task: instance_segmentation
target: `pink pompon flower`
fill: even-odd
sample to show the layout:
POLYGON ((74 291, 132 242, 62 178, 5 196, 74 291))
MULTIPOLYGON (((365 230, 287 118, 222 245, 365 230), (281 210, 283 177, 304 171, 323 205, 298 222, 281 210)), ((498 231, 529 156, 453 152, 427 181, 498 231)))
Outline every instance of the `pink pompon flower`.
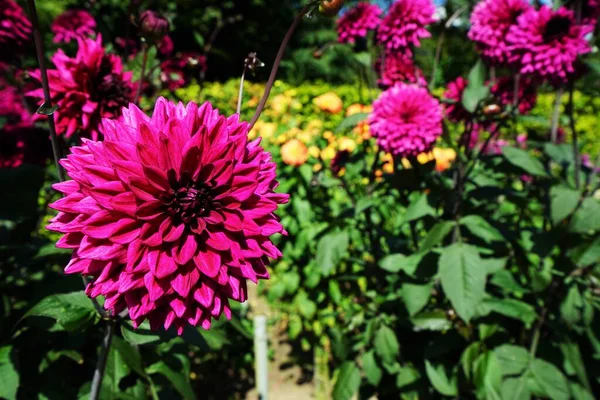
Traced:
POLYGON ((85 292, 91 297, 104 296, 106 309, 117 315, 126 308, 136 327, 148 319, 152 329, 175 327, 179 335, 187 324, 209 329, 212 319, 224 314, 230 318, 229 299, 242 302, 247 298, 247 279, 255 282, 270 277, 266 267, 269 258, 277 259, 282 255, 271 241, 270 236, 277 233, 286 234, 275 213, 278 205, 288 201, 288 195, 276 193, 276 165, 259 144, 261 139, 248 142, 248 123, 239 121, 239 116, 224 117, 209 104, 175 104, 159 97, 151 117, 146 116, 137 106, 130 104, 119 120, 103 119, 104 142, 83 139, 83 145, 71 148, 71 154, 61 161, 71 179, 53 186, 66 196, 51 205, 58 213, 47 228, 64 234, 56 246, 75 250, 65 270, 66 274, 81 274, 92 278, 85 292))
POLYGON ((375 68, 380 77, 378 81, 379 86, 383 88, 388 88, 400 82, 417 84, 421 86, 426 86, 426 82, 420 69, 415 66, 412 57, 401 52, 397 51, 388 51, 376 61, 375 68))
POLYGON ((450 102, 444 103, 445 114, 449 121, 456 122, 464 121, 471 118, 472 114, 463 107, 462 98, 464 91, 468 85, 468 81, 462 77, 458 77, 457 79, 448 83, 447 88, 442 97, 450 102))
POLYGON ((7 60, 14 56, 23 52, 24 44, 33 39, 31 35, 32 29, 31 24, 23 10, 19 5, 12 0, 0 0, 0 60, 7 60))
POLYGON ((516 25, 512 25, 506 38, 511 53, 510 60, 519 70, 523 74, 546 80, 555 85, 566 82, 575 72, 578 56, 590 52, 591 47, 585 36, 593 30, 589 25, 576 25, 573 12, 563 7, 555 11, 545 5, 538 10, 531 9, 519 16, 516 25))
POLYGON ((468 34, 469 39, 473 40, 484 58, 489 62, 496 64, 503 64, 507 62, 509 57, 509 50, 506 41, 506 36, 510 27, 516 23, 517 19, 522 13, 531 8, 527 0, 483 0, 476 5, 471 16, 471 27, 468 34))
POLYGON ((432 35, 427 31, 426 26, 434 22, 435 7, 431 0, 396 0, 387 13, 378 29, 377 40, 387 48, 395 50, 402 49, 407 52, 410 52, 410 46, 420 47, 420 38, 427 38, 432 35))
POLYGON ((349 10, 340 17, 337 22, 338 40, 339 43, 355 43, 357 39, 366 37, 369 30, 373 30, 377 28, 381 21, 380 16, 382 12, 380 8, 377 5, 366 2, 361 2, 349 10))
MULTIPOLYGON (((70 137, 76 133, 97 140, 99 132, 98 128, 102 118, 114 118, 119 116, 123 107, 133 101, 134 89, 132 82, 132 73, 123 71, 121 59, 113 54, 107 54, 102 46, 102 39, 100 34, 96 40, 77 38, 79 48, 75 58, 69 58, 60 48, 51 59, 57 68, 48 71, 52 102, 60 107, 54 114, 58 134, 70 137)), ((43 100, 43 92, 41 88, 28 93, 28 96, 43 100)), ((41 82, 40 72, 37 70, 30 73, 35 80, 41 82)))
MULTIPOLYGON (((524 115, 530 112, 535 105, 537 100, 537 87, 531 79, 523 77, 519 79, 518 88, 518 107, 520 114, 524 115)), ((491 88, 491 92, 502 106, 509 106, 513 104, 515 88, 515 80, 509 77, 500 77, 491 88)))
POLYGON ((383 92, 373 104, 373 111, 368 120, 372 135, 376 138, 379 145, 385 152, 389 152, 396 156, 407 157, 412 157, 429 150, 438 137, 442 134, 442 112, 439 102, 428 93, 427 89, 414 85, 410 85, 401 83, 383 92))
POLYGON ((56 17, 51 26, 51 30, 55 36, 52 40, 56 43, 68 43, 79 38, 86 38, 95 34, 96 26, 96 21, 86 10, 68 10, 56 17))

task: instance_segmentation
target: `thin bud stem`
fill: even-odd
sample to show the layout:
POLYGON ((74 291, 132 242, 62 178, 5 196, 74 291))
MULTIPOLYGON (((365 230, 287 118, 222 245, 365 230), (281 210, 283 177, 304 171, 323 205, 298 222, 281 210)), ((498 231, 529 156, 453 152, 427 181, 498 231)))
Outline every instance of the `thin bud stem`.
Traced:
POLYGON ((269 79, 266 85, 264 93, 256 110, 255 113, 250 122, 250 128, 251 130, 260 116, 266 104, 276 77, 278 69, 288 44, 292 36, 300 22, 305 15, 314 5, 310 3, 305 5, 297 15, 292 23, 281 44, 273 66, 271 72, 269 79))
POLYGON ((560 112, 561 101, 564 89, 563 86, 557 90, 556 95, 551 122, 551 143, 557 143, 557 135, 559 122, 560 112))
POLYGON ((236 111, 237 114, 240 114, 242 105, 242 103, 244 88, 245 75, 247 71, 248 67, 246 62, 245 62, 243 71, 241 77, 239 89, 238 94, 237 104, 236 111))
POLYGON ((89 400, 98 400, 100 394, 107 360, 110 350, 116 322, 113 320, 108 320, 107 322, 105 334, 103 338, 102 347, 97 361, 96 368, 94 372, 89 400))

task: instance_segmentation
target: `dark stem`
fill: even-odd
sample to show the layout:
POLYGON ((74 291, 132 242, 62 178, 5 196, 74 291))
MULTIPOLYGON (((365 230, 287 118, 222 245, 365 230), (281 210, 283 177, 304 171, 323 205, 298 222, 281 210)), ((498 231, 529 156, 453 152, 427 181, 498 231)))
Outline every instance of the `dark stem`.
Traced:
POLYGON ((137 92, 135 100, 135 103, 139 105, 139 102, 141 94, 142 88, 145 78, 146 68, 148 55, 148 51, 149 47, 148 45, 144 43, 143 46, 143 56, 141 69, 140 74, 140 78, 138 84, 137 92))
POLYGON ((579 190, 580 184, 581 157, 579 153, 578 134, 576 127, 574 113, 574 103, 573 98, 574 90, 574 86, 573 82, 569 82, 569 94, 567 111, 569 119, 570 126, 572 133, 572 144, 575 167, 575 187, 579 190))
POLYGON ((107 323, 105 333, 102 344, 102 348, 99 355, 94 373, 89 400, 98 400, 100 393, 107 359, 109 354, 116 323, 114 320, 108 320, 107 323))
POLYGON ((516 74, 514 78, 513 97, 513 109, 516 109, 518 106, 520 101, 519 97, 520 81, 521 76, 518 72, 518 74, 516 74))
POLYGON ((557 90, 556 95, 551 122, 551 143, 557 143, 557 135, 560 112, 561 99, 564 90, 562 87, 557 90))
POLYGON ((253 127, 260 116, 265 106, 276 78, 278 69, 288 44, 296 29, 302 19, 305 15, 314 5, 310 3, 305 5, 297 15, 292 23, 281 44, 273 66, 263 95, 253 117, 252 118, 249 125, 249 130, 253 127))
MULTIPOLYGON (((35 0, 27 0, 33 31, 36 50, 44 96, 44 103, 39 109, 52 109, 52 104, 50 90, 44 54, 45 53, 44 46, 39 26, 35 0)), ((57 137, 53 113, 40 112, 38 109, 38 113, 48 116, 48 121, 54 160, 56 165, 58 178, 61 183, 66 180, 64 170, 60 164, 60 145, 57 137)), ((91 300, 98 313, 103 317, 107 315, 95 298, 91 300)), ((86 276, 81 277, 86 288, 88 284, 86 276)))
MULTIPOLYGON (((41 32, 39 26, 35 0, 27 0, 28 8, 29 8, 34 37, 35 45, 42 83, 44 96, 44 103, 40 108, 48 109, 52 109, 52 104, 48 79, 47 71, 45 63, 45 55, 44 44, 41 36, 41 32)), ((65 173, 59 161, 61 157, 60 154, 60 147, 56 132, 54 117, 53 118, 53 113, 47 114, 53 154, 60 183, 65 180, 65 173)))

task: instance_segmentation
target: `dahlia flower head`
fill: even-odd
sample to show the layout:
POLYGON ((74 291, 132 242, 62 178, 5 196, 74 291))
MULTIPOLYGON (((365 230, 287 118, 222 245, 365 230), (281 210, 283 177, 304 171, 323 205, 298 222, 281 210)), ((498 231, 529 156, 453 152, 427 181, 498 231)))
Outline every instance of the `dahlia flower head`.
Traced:
POLYGON ((432 35, 427 31, 426 26, 434 22, 435 7, 431 0, 398 0, 392 5, 378 28, 377 39, 379 43, 389 50, 396 50, 401 49, 410 54, 410 46, 420 47, 420 38, 427 38, 432 35))
POLYGON ((418 86, 401 83, 383 92, 373 104, 373 111, 368 120, 372 136, 376 138, 379 146, 386 152, 391 152, 394 156, 407 157, 416 157, 418 154, 429 150, 437 139, 442 133, 442 112, 439 102, 428 93, 427 89, 418 86))
MULTIPOLYGON (((518 107, 520 114, 525 115, 531 111, 536 104, 537 98, 537 88, 533 80, 523 77, 519 80, 518 89, 518 107)), ((514 100, 514 79, 507 77, 499 77, 491 88, 491 92, 501 105, 506 107, 512 105, 514 100)))
POLYGON ((377 5, 366 2, 360 2, 354 7, 350 9, 340 17, 337 21, 338 43, 355 43, 357 39, 363 38, 367 36, 368 31, 377 29, 381 21, 381 10, 377 5))
POLYGON ((256 281, 270 277, 266 267, 269 259, 282 256, 269 237, 276 233, 287 234, 274 213, 278 205, 288 201, 288 195, 276 193, 276 165, 260 145, 260 139, 247 142, 249 125, 236 115, 226 118, 209 104, 175 104, 159 97, 150 118, 132 103, 124 111, 121 119, 103 119, 104 142, 82 139, 83 145, 71 148, 71 154, 61 161, 71 179, 53 186, 66 196, 51 205, 58 213, 47 228, 64 234, 57 244, 59 248, 73 249, 73 256, 64 271, 68 274, 81 274, 92 278, 85 291, 90 297, 105 296, 104 307, 115 315, 127 308, 135 327, 148 320, 153 330, 174 327, 180 335, 187 324, 209 329, 212 319, 224 314, 230 319, 229 299, 244 302, 247 297, 247 280, 256 281))
POLYGON ((54 35, 53 41, 56 43, 68 43, 79 38, 86 38, 95 34, 96 28, 96 22, 91 14, 84 10, 72 9, 74 10, 68 10, 56 17, 51 26, 51 30, 54 35))
POLYGON ((398 51, 389 51, 379 58, 375 64, 375 71, 379 74, 378 85, 382 88, 386 89, 398 83, 413 83, 422 86, 426 86, 427 84, 420 69, 416 67, 411 56, 398 51))
POLYGON ((465 121, 471 117, 472 113, 465 109, 462 103, 462 97, 465 90, 468 85, 468 81, 460 76, 456 79, 448 83, 446 90, 443 95, 443 98, 451 102, 444 103, 445 114, 449 121, 457 123, 455 122, 465 121))
POLYGON ((555 85, 565 83, 575 72, 578 57, 591 51, 591 47, 585 36, 594 29, 589 25, 580 25, 576 24, 573 12, 563 7, 555 11, 545 5, 538 10, 530 9, 518 17, 516 25, 511 26, 506 38, 510 51, 509 61, 514 64, 522 74, 546 80, 555 85))
POLYGON ((506 36, 511 26, 515 24, 519 16, 526 11, 532 8, 527 0, 483 0, 476 5, 470 17, 471 26, 467 36, 475 42, 477 48, 484 59, 493 64, 503 64, 507 63, 510 53, 509 46, 506 40, 506 36))
POLYGON ((22 8, 12 0, 0 0, 0 50, 0 59, 7 59, 22 52, 23 45, 31 40, 31 36, 32 28, 31 24, 22 8))
MULTIPOLYGON (((132 73, 123 71, 121 59, 113 54, 107 54, 102 46, 102 39, 100 35, 95 39, 76 38, 79 48, 75 58, 70 58, 61 49, 51 58, 57 69, 48 70, 48 74, 52 103, 60 106, 54 115, 58 135, 63 135, 68 138, 78 133, 82 136, 97 140, 99 136, 99 128, 102 118, 115 118, 121 114, 121 109, 134 99, 134 86, 132 82, 132 73)), ((44 97, 42 88, 28 92, 27 95, 43 102, 44 97)), ((40 70, 29 73, 36 81, 41 82, 40 70)))

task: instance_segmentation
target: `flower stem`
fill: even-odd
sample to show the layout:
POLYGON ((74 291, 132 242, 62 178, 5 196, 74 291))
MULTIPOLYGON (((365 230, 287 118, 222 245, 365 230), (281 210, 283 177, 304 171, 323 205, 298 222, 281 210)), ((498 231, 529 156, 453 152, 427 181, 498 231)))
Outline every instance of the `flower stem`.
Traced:
POLYGON ((561 100, 563 93, 564 89, 562 87, 557 90, 556 95, 553 111, 551 122, 551 143, 557 143, 557 136, 558 128, 560 113, 561 100))
MULTIPOLYGON (((34 37, 38 63, 39 64, 44 96, 44 104, 41 106, 46 109, 52 109, 52 104, 49 85, 44 53, 45 53, 44 46, 39 26, 35 0, 27 0, 28 8, 29 8, 34 37)), ((65 174, 63 169, 59 162, 60 158, 60 147, 57 136, 54 118, 52 113, 45 113, 48 117, 48 121, 53 154, 59 180, 61 182, 65 181, 65 174)))
POLYGON ((143 54, 142 63, 139 82, 138 81, 137 95, 136 93, 135 103, 139 105, 139 102, 144 81, 148 56, 148 50, 149 46, 147 44, 143 44, 143 54))
POLYGON ((442 28, 442 31, 438 40, 435 54, 429 86, 430 91, 434 89, 435 85, 437 70, 440 61, 441 55, 442 46, 445 38, 445 32, 454 22, 460 15, 463 12, 469 7, 465 6, 457 10, 453 15, 449 17, 447 21, 442 28))
POLYGON ((110 351, 116 323, 115 320, 107 320, 106 329, 102 344, 102 348, 99 355, 94 373, 89 400, 96 400, 99 398, 107 360, 110 351))
POLYGON ((311 2, 303 7, 299 13, 296 16, 284 38, 281 44, 270 74, 269 79, 266 85, 264 93, 256 110, 250 122, 249 130, 253 127, 260 116, 265 106, 276 78, 277 72, 285 51, 289 42, 300 22, 305 15, 314 5, 311 2))
POLYGON ((241 111, 244 88, 245 75, 247 71, 248 66, 245 62, 243 71, 241 77, 239 89, 238 94, 237 104, 236 113, 239 115, 241 111))

